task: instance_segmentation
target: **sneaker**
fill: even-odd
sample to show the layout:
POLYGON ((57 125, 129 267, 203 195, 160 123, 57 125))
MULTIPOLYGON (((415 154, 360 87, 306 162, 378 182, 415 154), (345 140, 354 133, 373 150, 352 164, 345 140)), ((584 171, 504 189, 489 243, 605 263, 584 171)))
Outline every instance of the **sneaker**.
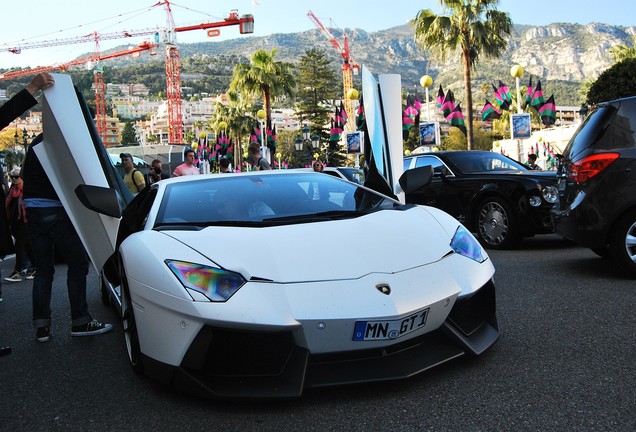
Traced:
POLYGON ((22 272, 27 280, 33 280, 36 272, 36 269, 32 268, 29 269, 22 272))
POLYGON ((20 282, 23 280, 22 277, 21 273, 17 271, 15 271, 9 276, 4 278, 5 281, 10 282, 20 282))
POLYGON ((48 327, 38 327, 36 331, 36 338, 38 342, 46 342, 49 340, 50 336, 50 327, 46 326, 48 327))
POLYGON ((86 336, 102 334, 112 330, 112 324, 105 324, 101 323, 94 319, 86 324, 72 327, 71 336, 86 336))

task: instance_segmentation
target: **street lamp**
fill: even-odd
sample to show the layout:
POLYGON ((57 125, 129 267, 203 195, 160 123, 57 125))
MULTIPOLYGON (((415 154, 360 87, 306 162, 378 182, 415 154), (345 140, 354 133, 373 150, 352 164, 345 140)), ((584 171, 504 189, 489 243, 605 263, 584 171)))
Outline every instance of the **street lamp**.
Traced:
POLYGON ((302 136, 297 136, 294 142, 295 148, 298 152, 302 151, 304 146, 306 145, 308 150, 307 157, 307 164, 311 159, 311 153, 312 147, 315 151, 319 148, 320 140, 320 136, 316 134, 311 135, 311 130, 306 124, 301 128, 302 136))
POLYGON ((428 75, 425 75, 420 78, 420 85, 425 88, 426 105, 427 109, 427 121, 430 121, 429 97, 429 87, 432 85, 433 81, 432 77, 428 75))
POLYGON ((28 132, 26 128, 23 128, 23 133, 22 135, 23 139, 24 153, 26 157, 26 155, 28 148, 28 144, 29 136, 28 132))
POLYGON ((266 139, 265 129, 265 125, 266 113, 264 109, 261 109, 257 111, 256 115, 259 120, 261 133, 261 154, 269 163, 270 160, 267 154, 266 148, 266 144, 265 137, 266 139))
POLYGON ((519 65, 515 65, 510 69, 511 76, 515 78, 516 89, 517 99, 517 112, 520 113, 522 112, 521 106, 520 89, 520 79, 524 73, 524 68, 519 65))

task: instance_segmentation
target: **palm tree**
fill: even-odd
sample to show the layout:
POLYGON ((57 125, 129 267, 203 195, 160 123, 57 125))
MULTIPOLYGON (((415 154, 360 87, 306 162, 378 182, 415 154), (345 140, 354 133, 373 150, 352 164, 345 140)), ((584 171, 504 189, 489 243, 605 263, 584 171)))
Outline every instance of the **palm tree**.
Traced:
POLYGON ((440 3, 451 15, 437 15, 428 9, 419 11, 414 22, 416 42, 422 46, 431 50, 444 62, 447 55, 459 51, 461 55, 465 87, 467 115, 467 148, 472 150, 473 134, 473 107, 471 85, 471 68, 475 66, 481 54, 489 58, 497 58, 503 53, 507 46, 506 36, 511 34, 512 22, 508 14, 495 10, 500 0, 440 0, 440 3))
POLYGON ((216 104, 213 116, 209 123, 210 128, 218 132, 220 122, 226 122, 228 133, 232 138, 234 142, 234 166, 239 167, 243 152, 241 146, 243 136, 249 135, 253 128, 254 117, 247 114, 251 109, 250 105, 237 92, 231 91, 227 93, 228 99, 228 103, 224 104, 220 102, 216 104))
POLYGON ((296 79, 292 73, 293 69, 293 64, 274 60, 277 49, 272 49, 272 51, 258 50, 253 54, 249 64, 243 63, 239 64, 234 68, 233 75, 230 85, 230 91, 234 91, 243 93, 247 95, 262 95, 266 114, 266 124, 271 124, 271 98, 278 96, 293 96, 296 91, 296 79))

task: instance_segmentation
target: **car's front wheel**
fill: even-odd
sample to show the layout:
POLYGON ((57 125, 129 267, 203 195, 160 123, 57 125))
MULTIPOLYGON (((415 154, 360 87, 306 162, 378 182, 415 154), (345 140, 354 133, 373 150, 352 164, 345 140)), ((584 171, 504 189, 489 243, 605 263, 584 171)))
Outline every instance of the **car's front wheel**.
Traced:
POLYGON ((142 374, 144 369, 137 330, 132 302, 123 264, 120 259, 121 302, 122 314, 122 322, 125 341, 130 363, 133 369, 137 373, 142 374))
POLYGON ((488 197, 481 202, 477 209, 477 232, 480 242, 486 247, 492 249, 508 249, 516 245, 520 240, 518 232, 517 223, 509 205, 506 201, 498 197, 488 197))
POLYGON ((636 210, 631 210, 619 219, 614 228, 610 240, 610 249, 612 257, 619 267, 633 277, 636 277, 636 210))

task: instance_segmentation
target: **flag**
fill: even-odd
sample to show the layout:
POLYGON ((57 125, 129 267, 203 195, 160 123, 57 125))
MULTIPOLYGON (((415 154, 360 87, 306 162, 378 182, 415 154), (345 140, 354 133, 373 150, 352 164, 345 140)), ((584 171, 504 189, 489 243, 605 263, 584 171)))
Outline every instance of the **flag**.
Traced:
POLYGON ((267 128, 266 131, 267 146, 270 150, 271 154, 274 154, 276 150, 276 133, 275 126, 273 127, 271 126, 271 122, 268 122, 267 128))
POLYGON ((455 103, 454 96, 453 92, 450 90, 448 90, 441 107, 444 117, 447 118, 451 113, 455 107, 455 103))
POLYGON ((497 110, 495 106, 493 106, 487 99, 486 102, 483 107, 481 111, 482 115, 482 121, 486 121, 490 119, 497 119, 501 117, 501 112, 497 110))
POLYGON ((532 98, 530 104, 535 110, 539 111, 541 107, 545 102, 541 87, 541 82, 542 81, 538 80, 537 85, 533 92, 532 98))
POLYGON ((255 142, 262 146, 261 140, 262 142, 262 138, 261 131, 259 121, 257 121, 255 126, 252 131, 250 137, 250 144, 251 142, 255 142))
MULTIPOLYGON (((510 106, 507 100, 506 99, 505 93, 502 94, 501 88, 502 87, 498 88, 493 84, 492 85, 494 92, 495 101, 499 106, 501 110, 509 110, 510 106)), ((500 80, 500 84, 504 85, 502 84, 500 80)))
POLYGON ((556 118, 556 108, 553 94, 551 95, 546 102, 544 102, 538 111, 542 121, 545 126, 550 126, 555 124, 556 118))
POLYGON ((528 105, 530 105, 532 99, 533 91, 532 77, 530 77, 529 83, 526 92, 526 96, 524 109, 528 107, 528 105))
POLYGON ((436 106, 440 109, 444 100, 444 92, 441 84, 440 84, 438 92, 436 99, 436 106))
POLYGON ((460 103, 458 103, 448 117, 451 126, 454 126, 458 128, 466 135, 467 131, 465 124, 463 115, 461 109, 460 103))
POLYGON ((418 111, 417 115, 418 114, 422 107, 422 105, 417 96, 416 94, 415 99, 413 103, 413 107, 418 111))
POLYGON ((356 122, 356 127, 358 131, 366 130, 365 129, 365 115, 364 108, 363 99, 361 96, 360 101, 360 103, 357 109, 356 122))
POLYGON ((331 120, 330 137, 330 141, 335 142, 339 141, 340 139, 340 133, 335 126, 335 123, 333 119, 331 120))
POLYGON ((342 102, 341 100, 340 110, 342 119, 343 130, 348 120, 348 114, 346 111, 343 100, 342 102))
POLYGON ((508 103, 509 107, 512 103, 512 97, 510 92, 507 86, 500 80, 499 83, 499 88, 498 90, 504 101, 508 103))

